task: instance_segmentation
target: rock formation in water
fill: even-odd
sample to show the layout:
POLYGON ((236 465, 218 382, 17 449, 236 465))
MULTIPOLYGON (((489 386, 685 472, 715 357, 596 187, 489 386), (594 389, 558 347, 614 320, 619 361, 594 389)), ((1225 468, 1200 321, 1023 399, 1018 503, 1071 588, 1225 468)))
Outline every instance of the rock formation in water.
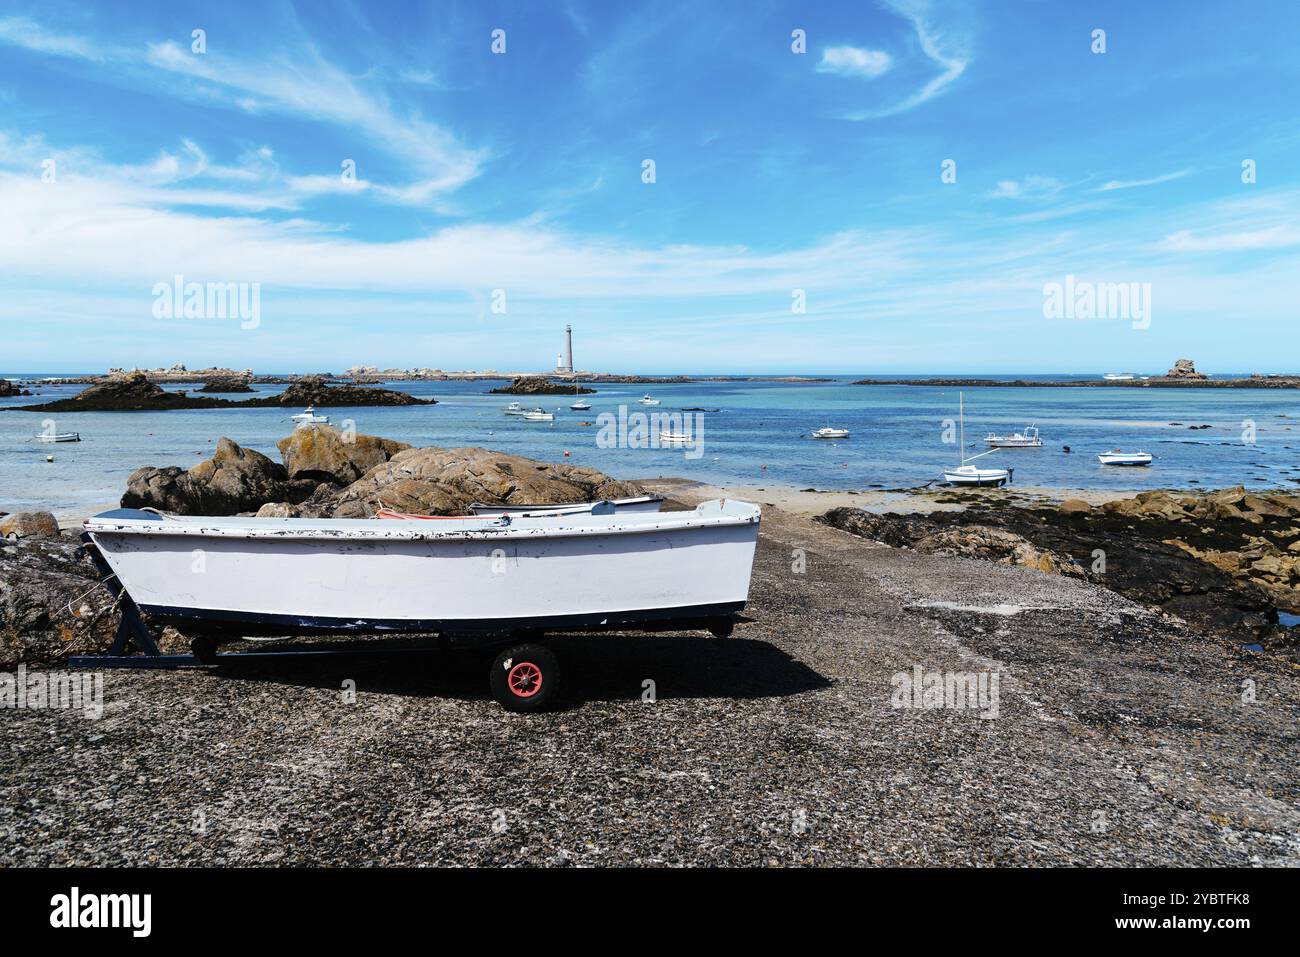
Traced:
POLYGON ((557 382, 543 376, 520 376, 513 379, 510 385, 489 390, 489 394, 534 395, 570 395, 595 393, 596 390, 571 383, 557 382))
POLYGON ((1202 380, 1208 378, 1205 374, 1196 371, 1193 360, 1185 358, 1178 358, 1171 369, 1166 373, 1166 377, 1171 379, 1202 380))

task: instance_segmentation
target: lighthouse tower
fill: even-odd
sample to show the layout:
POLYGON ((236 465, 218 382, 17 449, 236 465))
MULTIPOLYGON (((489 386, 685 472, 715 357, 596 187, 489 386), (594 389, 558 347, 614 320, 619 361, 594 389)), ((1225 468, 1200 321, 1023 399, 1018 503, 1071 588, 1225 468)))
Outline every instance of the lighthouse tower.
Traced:
POLYGON ((572 326, 566 324, 565 330, 566 340, 564 353, 562 357, 557 357, 557 372, 566 373, 572 373, 574 369, 572 349, 572 326))

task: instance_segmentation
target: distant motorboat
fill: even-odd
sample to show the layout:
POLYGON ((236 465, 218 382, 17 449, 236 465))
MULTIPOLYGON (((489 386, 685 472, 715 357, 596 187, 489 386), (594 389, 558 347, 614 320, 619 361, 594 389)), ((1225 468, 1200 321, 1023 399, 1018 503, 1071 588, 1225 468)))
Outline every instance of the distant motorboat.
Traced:
POLYGON ((816 439, 841 439, 848 438, 850 434, 850 430, 830 427, 824 427, 813 431, 812 437, 816 439))
POLYGON ((996 435, 992 433, 986 434, 985 443, 994 448, 1041 448, 1043 443, 1036 427, 1030 426, 1021 431, 1012 433, 1008 435, 996 435))
POLYGON ((528 413, 522 406, 521 403, 517 401, 513 401, 503 410, 506 415, 522 416, 528 413))
POLYGON ((587 411, 591 409, 591 405, 581 400, 571 404, 569 408, 574 411, 587 411))
POLYGON ((1111 451, 1099 454, 1097 457, 1101 465, 1136 466, 1149 466, 1153 460, 1153 455, 1145 452, 1133 452, 1127 453, 1120 450, 1111 450, 1111 451))
POLYGON ((1124 373, 1109 373, 1103 375, 1103 379, 1110 381, 1128 381, 1137 378, 1134 374, 1124 373))
POLYGON ((534 408, 534 409, 524 413, 522 417, 525 421, 534 422, 548 422, 553 421, 554 417, 553 413, 546 412, 540 408, 534 408))
POLYGON ((56 443, 77 442, 82 441, 78 432, 62 432, 58 433, 50 432, 43 432, 35 435, 35 438, 39 441, 56 443))
POLYGON ((640 404, 650 406, 655 406, 660 405, 660 400, 652 398, 647 392, 639 401, 640 404))
POLYGON ((661 444, 686 444, 692 442, 692 435, 688 432, 680 432, 668 430, 664 430, 659 433, 659 440, 661 444))
POLYGON ((290 418, 302 424, 329 424, 329 417, 315 413, 314 406, 309 405, 302 413, 295 414, 290 418))

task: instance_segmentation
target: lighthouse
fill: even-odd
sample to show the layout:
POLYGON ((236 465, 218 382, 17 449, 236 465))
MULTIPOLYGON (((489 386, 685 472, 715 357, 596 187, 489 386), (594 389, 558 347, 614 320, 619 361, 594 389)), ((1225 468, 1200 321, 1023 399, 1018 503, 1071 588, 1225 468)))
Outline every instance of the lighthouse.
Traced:
POLYGON ((572 348, 572 329, 571 325, 566 324, 565 331, 566 340, 564 353, 562 357, 557 357, 557 372, 570 373, 574 371, 572 348))

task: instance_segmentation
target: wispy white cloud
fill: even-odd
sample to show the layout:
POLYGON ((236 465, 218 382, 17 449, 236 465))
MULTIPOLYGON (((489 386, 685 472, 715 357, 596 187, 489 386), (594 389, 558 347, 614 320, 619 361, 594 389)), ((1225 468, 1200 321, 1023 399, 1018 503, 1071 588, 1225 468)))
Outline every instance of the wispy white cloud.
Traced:
POLYGON ((148 44, 144 51, 50 31, 28 18, 0 18, 0 45, 16 46, 47 55, 95 63, 99 70, 111 70, 120 82, 148 85, 151 90, 186 99, 199 99, 250 112, 272 112, 355 130, 404 164, 416 178, 375 191, 375 195, 392 202, 427 205, 478 176, 489 155, 486 150, 469 147, 451 132, 414 111, 405 111, 393 106, 380 86, 368 87, 329 61, 308 40, 281 48, 297 50, 294 56, 249 54, 242 58, 211 51, 200 56, 172 41, 148 44), (159 83, 158 70, 177 78, 159 83))
POLYGON ((931 100, 942 93, 965 72, 972 59, 970 37, 954 22, 941 27, 935 22, 934 12, 928 0, 884 0, 887 7, 911 23, 921 50, 927 59, 940 71, 916 91, 891 105, 844 114, 844 118, 857 121, 880 118, 904 112, 931 100))
POLYGON ((1029 175, 1020 180, 1001 180, 994 189, 986 193, 989 198, 1004 199, 1041 199, 1053 197, 1060 193, 1063 187, 1060 181, 1052 177, 1029 175))
POLYGON ((1188 175, 1192 172, 1189 168, 1149 178, 1136 180, 1111 180, 1096 188, 1095 192, 1102 192, 1135 188, 1154 185, 1179 179, 1188 175))
POLYGON ((887 71, 892 63, 892 59, 887 52, 844 45, 824 48, 822 57, 816 68, 816 72, 871 79, 878 77, 887 71))
POLYGON ((1300 231, 1288 224, 1280 224, 1275 226, 1241 232, 1197 235, 1190 230, 1178 231, 1163 238, 1157 246, 1163 250, 1177 252, 1226 252, 1277 249, 1300 245, 1300 231))

